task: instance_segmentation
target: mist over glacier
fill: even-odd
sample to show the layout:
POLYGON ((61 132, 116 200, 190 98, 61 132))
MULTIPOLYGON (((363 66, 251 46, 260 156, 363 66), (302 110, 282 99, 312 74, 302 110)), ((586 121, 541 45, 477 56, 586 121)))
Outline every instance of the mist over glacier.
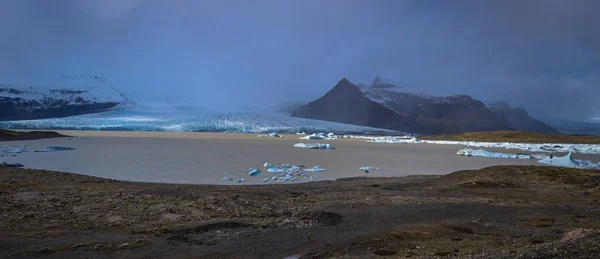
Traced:
POLYGON ((0 43, 0 83, 45 84, 61 75, 97 74, 107 77, 111 83, 143 107, 191 107, 227 111, 262 110, 284 101, 311 100, 323 94, 344 76, 356 83, 370 83, 377 74, 431 94, 468 94, 485 102, 503 98, 515 107, 524 107, 535 117, 581 120, 600 116, 600 103, 596 100, 600 93, 600 27, 591 25, 600 23, 600 2, 591 0, 569 1, 551 0, 515 1, 363 1, 356 0, 308 1, 198 1, 114 0, 14 1, 0 2, 0 32, 5 40, 0 43))

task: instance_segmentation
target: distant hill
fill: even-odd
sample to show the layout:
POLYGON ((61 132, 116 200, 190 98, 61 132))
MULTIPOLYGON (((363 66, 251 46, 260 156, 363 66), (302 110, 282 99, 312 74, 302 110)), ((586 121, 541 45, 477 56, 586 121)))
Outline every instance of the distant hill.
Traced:
POLYGON ((558 134, 559 132, 557 129, 539 120, 534 119, 529 115, 527 111, 521 108, 514 108, 509 105, 504 101, 497 101, 487 106, 496 114, 497 117, 502 117, 508 120, 516 130, 533 132, 553 134, 558 134))
POLYGON ((292 116, 297 117, 322 120, 338 122, 373 127, 396 130, 407 132, 424 132, 433 133, 432 130, 420 124, 415 121, 397 113, 382 105, 367 98, 359 88, 344 78, 338 82, 336 86, 319 99, 308 103, 300 107, 293 112, 292 116))

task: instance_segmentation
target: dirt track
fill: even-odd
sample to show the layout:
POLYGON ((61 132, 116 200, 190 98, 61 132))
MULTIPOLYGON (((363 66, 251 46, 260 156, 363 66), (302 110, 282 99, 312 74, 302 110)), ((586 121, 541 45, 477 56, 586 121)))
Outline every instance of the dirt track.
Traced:
POLYGON ((600 229, 600 172, 535 166, 497 166, 474 171, 463 171, 444 176, 416 176, 400 178, 350 179, 289 185, 235 186, 183 185, 121 182, 66 173, 21 169, 0 169, 0 257, 115 258, 174 258, 281 258, 294 255, 310 258, 333 257, 354 257, 359 258, 383 256, 410 257, 513 257, 525 256, 583 258, 597 258, 600 254, 597 246, 600 236, 595 229, 600 229))

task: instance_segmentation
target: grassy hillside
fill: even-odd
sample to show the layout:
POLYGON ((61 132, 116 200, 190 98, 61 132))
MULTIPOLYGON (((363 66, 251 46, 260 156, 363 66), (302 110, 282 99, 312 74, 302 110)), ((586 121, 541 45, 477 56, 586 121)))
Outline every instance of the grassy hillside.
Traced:
POLYGON ((600 136, 575 135, 553 134, 548 134, 520 131, 491 131, 487 132, 472 132, 456 134, 446 134, 426 136, 419 137, 423 140, 444 140, 467 141, 494 142, 508 142, 531 143, 570 143, 593 144, 600 144, 600 136))

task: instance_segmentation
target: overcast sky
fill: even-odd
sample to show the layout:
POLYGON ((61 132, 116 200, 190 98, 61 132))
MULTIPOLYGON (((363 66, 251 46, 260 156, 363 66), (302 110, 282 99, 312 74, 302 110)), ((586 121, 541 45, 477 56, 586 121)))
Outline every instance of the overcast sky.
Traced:
POLYGON ((485 101, 504 98, 511 104, 524 107, 537 117, 572 118, 582 119, 600 116, 600 0, 475 0, 471 1, 333 0, 272 1, 194 0, 2 0, 0 6, 0 80, 9 83, 42 83, 62 75, 98 74, 108 77, 111 83, 136 99, 151 99, 161 95, 190 104, 228 108, 257 105, 271 106, 282 100, 304 100, 319 97, 344 76, 356 83, 370 83, 376 75, 395 80, 425 92, 444 94, 463 93, 485 101))

